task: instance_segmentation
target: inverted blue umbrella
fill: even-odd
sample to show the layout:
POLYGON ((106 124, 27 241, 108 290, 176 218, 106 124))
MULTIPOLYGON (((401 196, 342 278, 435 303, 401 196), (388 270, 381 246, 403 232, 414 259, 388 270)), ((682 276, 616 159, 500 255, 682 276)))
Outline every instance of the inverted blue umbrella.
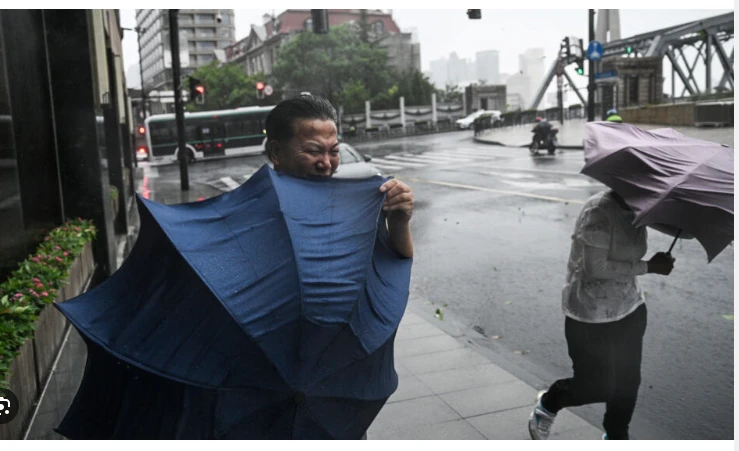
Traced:
POLYGON ((167 206, 138 197, 141 228, 136 245, 122 267, 99 287, 57 306, 81 334, 88 346, 88 361, 81 386, 58 432, 71 439, 332 439, 360 439, 398 384, 393 355, 394 337, 407 303, 412 260, 399 257, 389 244, 379 187, 386 180, 378 176, 362 180, 307 180, 280 174, 265 165, 238 189, 202 202, 167 206))

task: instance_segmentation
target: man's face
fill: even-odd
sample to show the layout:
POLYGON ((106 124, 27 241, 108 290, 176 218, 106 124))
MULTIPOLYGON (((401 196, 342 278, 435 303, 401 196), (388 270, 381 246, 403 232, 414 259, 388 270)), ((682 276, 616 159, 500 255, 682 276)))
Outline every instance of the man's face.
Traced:
POLYGON ((286 143, 280 143, 276 141, 269 142, 269 146, 276 146, 275 151, 270 153, 275 170, 284 172, 291 175, 301 177, 331 177, 339 166, 339 145, 336 124, 330 120, 309 119, 294 121, 294 136, 286 143))

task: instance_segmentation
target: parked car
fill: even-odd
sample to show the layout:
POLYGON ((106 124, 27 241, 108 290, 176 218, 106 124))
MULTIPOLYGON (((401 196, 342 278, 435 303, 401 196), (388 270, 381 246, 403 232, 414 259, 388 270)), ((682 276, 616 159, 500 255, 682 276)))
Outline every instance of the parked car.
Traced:
POLYGON ((368 155, 360 155, 353 147, 346 143, 339 143, 340 157, 340 162, 339 166, 333 176, 337 178, 351 179, 368 178, 377 175, 383 175, 374 165, 370 164, 372 157, 368 155))
POLYGON ((484 115, 488 115, 492 116, 492 123, 495 123, 501 120, 501 112, 497 110, 479 110, 463 118, 459 119, 455 122, 457 129, 470 129, 473 127, 475 119, 476 119, 484 115))

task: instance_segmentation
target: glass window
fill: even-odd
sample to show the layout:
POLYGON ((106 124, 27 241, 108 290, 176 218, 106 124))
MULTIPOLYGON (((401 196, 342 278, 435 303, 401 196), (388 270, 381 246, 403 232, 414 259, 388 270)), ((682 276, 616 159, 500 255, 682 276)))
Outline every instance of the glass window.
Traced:
POLYGON ((199 60, 200 64, 205 64, 211 62, 215 59, 215 56, 211 54, 209 55, 201 55, 199 56, 199 60))
POLYGON ((201 29, 197 29, 197 37, 204 38, 214 38, 216 35, 215 29, 211 28, 199 28, 201 29))
POLYGON ((197 14, 196 17, 196 22, 199 24, 210 24, 214 23, 216 17, 212 14, 197 14))
POLYGON ((231 34, 231 29, 227 28, 220 28, 218 33, 219 37, 227 39, 231 39, 232 35, 231 34))
POLYGON ((216 48, 216 42, 212 41, 199 41, 201 42, 197 42, 197 49, 200 50, 211 50, 216 48))
POLYGON ((384 26, 383 22, 379 21, 374 23, 375 31, 378 34, 382 34, 384 31, 384 26))
POLYGON ((304 21, 304 29, 306 30, 310 30, 312 29, 312 25, 313 23, 312 18, 309 18, 304 21))

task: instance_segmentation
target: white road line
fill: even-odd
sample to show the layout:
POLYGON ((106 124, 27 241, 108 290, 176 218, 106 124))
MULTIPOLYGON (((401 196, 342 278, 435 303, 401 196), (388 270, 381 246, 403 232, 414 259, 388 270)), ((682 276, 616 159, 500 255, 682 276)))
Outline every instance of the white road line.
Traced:
POLYGON ((224 177, 220 178, 220 182, 221 181, 228 186, 231 190, 238 188, 239 184, 233 179, 230 177, 224 177))
POLYGON ((379 163, 376 163, 374 159, 371 162, 371 164, 379 169, 381 169, 391 171, 395 171, 404 169, 408 169, 405 167, 379 163))
POLYGON ((405 178, 405 181, 425 183, 433 184, 452 187, 459 188, 503 194, 532 198, 557 202, 577 204, 584 204, 584 201, 577 199, 567 199, 555 197, 515 191, 501 190, 471 185, 458 184, 454 183, 413 178, 405 178))
POLYGON ((422 162, 440 163, 442 164, 446 163, 465 162, 471 162, 475 160, 468 158, 463 158, 443 157, 433 156, 422 154, 403 154, 402 157, 413 158, 417 159, 422 162))
MULTIPOLYGON (((405 161, 396 157, 390 160, 388 160, 381 158, 373 158, 370 163, 373 163, 377 162, 382 164, 397 165, 401 165, 405 167, 426 167, 428 163, 421 163, 417 160, 405 161)), ((387 156, 388 158, 394 156, 387 156)))
POLYGON ((497 156, 489 153, 473 153, 467 152, 445 151, 430 151, 425 154, 434 155, 449 157, 454 157, 456 158, 460 157, 482 159, 486 159, 497 156))

